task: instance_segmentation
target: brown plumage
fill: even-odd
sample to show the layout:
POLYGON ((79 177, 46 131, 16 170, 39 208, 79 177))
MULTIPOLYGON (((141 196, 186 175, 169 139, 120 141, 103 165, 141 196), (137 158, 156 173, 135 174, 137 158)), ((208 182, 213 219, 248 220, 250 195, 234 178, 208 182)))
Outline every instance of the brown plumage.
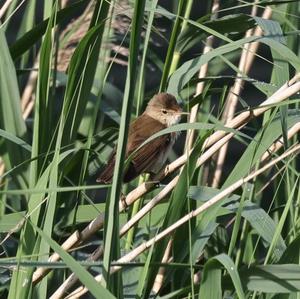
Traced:
MULTIPOLYGON (((174 124, 179 122, 180 118, 181 110, 174 96, 166 93, 161 93, 154 96, 150 101, 144 113, 130 124, 126 152, 126 159, 132 153, 145 141, 154 134, 174 124)), ((128 182, 135 178, 142 173, 156 173, 163 165, 167 157, 168 153, 175 141, 176 134, 166 134, 157 138, 156 138, 139 149, 133 156, 127 168, 124 173, 123 181, 128 182)), ((97 180, 97 182, 109 184, 112 180, 115 163, 115 156, 116 150, 115 148, 105 168, 97 180)))

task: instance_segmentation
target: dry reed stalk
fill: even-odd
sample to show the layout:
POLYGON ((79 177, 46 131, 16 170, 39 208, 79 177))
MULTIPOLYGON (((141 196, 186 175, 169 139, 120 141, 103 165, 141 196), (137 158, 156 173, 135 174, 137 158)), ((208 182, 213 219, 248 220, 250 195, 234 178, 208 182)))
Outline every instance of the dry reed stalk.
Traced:
MULTIPOLYGON (((212 206, 231 194, 234 191, 239 188, 244 184, 248 182, 264 172, 279 162, 288 157, 299 152, 300 148, 300 144, 298 144, 291 148, 278 157, 274 159, 259 169, 251 173, 247 176, 240 179, 204 203, 201 206, 187 214, 176 222, 164 230, 148 241, 141 244, 130 252, 122 257, 116 262, 120 264, 125 263, 129 263, 142 253, 159 241, 174 232, 178 228, 193 218, 198 216, 212 206)), ((86 287, 81 286, 74 291, 68 296, 65 298, 72 299, 78 298, 88 292, 88 290, 86 287)), ((111 273, 114 273, 123 267, 119 265, 111 267, 111 273)), ((102 278, 102 275, 97 275, 95 278, 96 281, 100 282, 102 278)))
MULTIPOLYGON (((80 237, 80 233, 79 231, 75 231, 61 246, 65 251, 69 250, 75 246, 81 238, 80 237)), ((37 268, 35 272, 33 274, 32 281, 33 283, 37 283, 51 270, 43 267, 39 267, 41 268, 37 268)), ((49 257, 48 262, 54 262, 59 260, 60 258, 60 256, 56 253, 54 253, 49 257)))
MULTIPOLYGON (((228 123, 228 128, 241 128, 251 119, 260 115, 269 109, 271 105, 278 103, 296 93, 300 90, 300 74, 296 74, 292 79, 280 87, 276 92, 260 105, 256 108, 252 110, 248 110, 243 112, 228 123)), ((76 231, 61 245, 64 250, 68 251, 73 247, 82 243, 88 239, 100 229, 103 227, 104 221, 104 214, 100 213, 98 217, 93 220, 82 232, 76 231)), ((155 183, 145 182, 128 194, 124 200, 120 200, 119 205, 119 211, 122 212, 125 208, 143 195, 149 190, 155 186, 155 183)), ((183 165, 187 159, 187 155, 185 154, 164 168, 162 172, 155 178, 160 180, 183 165)), ((209 147, 221 140, 226 134, 226 132, 217 131, 209 137, 205 143, 205 148, 209 147)), ((33 283, 37 282, 51 270, 49 269, 41 267, 34 272, 33 279, 33 283)), ((49 257, 48 262, 59 261, 59 255, 55 253, 49 257)), ((171 185, 168 184, 161 192, 168 193, 171 191, 171 185)), ((199 157, 198 161, 203 158, 199 157)), ((156 202, 153 200, 152 204, 156 202)))
MULTIPOLYGON (((261 158, 261 162, 266 160, 267 158, 271 157, 272 154, 276 152, 284 146, 284 142, 283 137, 281 137, 268 149, 261 158)), ((297 123, 291 127, 288 131, 287 134, 287 138, 288 140, 295 136, 300 130, 300 123, 297 123)))
MULTIPOLYGON (((250 44, 249 43, 244 46, 241 55, 238 67, 239 71, 235 80, 234 84, 230 90, 228 94, 227 98, 225 102, 225 107, 222 118, 224 123, 226 124, 233 119, 236 108, 238 103, 239 97, 242 91, 245 82, 242 77, 248 74, 253 63, 259 45, 258 41, 250 44)), ((221 179, 223 167, 227 153, 228 147, 228 142, 220 150, 217 156, 216 163, 216 167, 212 182, 212 187, 217 188, 219 185, 221 179)), ((252 29, 248 30, 245 37, 256 36, 262 36, 263 32, 258 25, 255 30, 252 29)), ((262 18, 266 19, 270 19, 272 12, 271 7, 266 7, 262 16, 262 18)), ((256 12, 256 6, 254 6, 251 15, 254 16, 256 12)))
POLYGON ((200 284, 202 277, 202 273, 203 272, 199 271, 195 273, 193 277, 193 283, 196 285, 200 284))
POLYGON ((61 7, 63 8, 67 6, 69 1, 70 0, 61 0, 61 7))
MULTIPOLYGON (((271 145, 267 151, 263 154, 260 160, 260 164, 264 162, 269 158, 276 152, 283 147, 284 144, 283 137, 281 137, 271 145)), ((300 130, 300 123, 297 123, 289 129, 287 134, 287 138, 288 140, 295 136, 300 130)), ((256 195, 260 194, 280 173, 286 169, 284 165, 280 170, 271 177, 268 181, 260 190, 256 192, 256 195)), ((196 284, 200 283, 201 272, 199 270, 194 276, 194 283, 196 284)), ((230 222, 226 225, 226 228, 231 225, 234 221, 235 217, 233 217, 230 222)))
MULTIPOLYGON (((154 285, 153 283, 152 291, 155 293, 153 294, 158 294, 162 286, 163 281, 166 269, 166 267, 160 267, 158 273, 155 278, 154 285)), ((170 258, 172 246, 172 239, 170 239, 167 245, 164 255, 162 259, 162 263, 165 263, 170 262, 170 258)))
MULTIPOLYGON (((5 166, 3 161, 0 157, 0 178, 2 176, 5 170, 5 166)), ((0 180, 0 185, 2 182, 2 177, 0 180)))
MULTIPOLYGON (((194 139, 195 131, 196 130, 191 130, 187 132, 186 141, 186 149, 187 151, 192 149, 194 139)), ((192 107, 190 114, 189 121, 189 123, 193 123, 196 122, 199 106, 199 104, 196 104, 196 105, 192 107)), ((205 45, 203 52, 203 54, 208 53, 212 48, 214 37, 212 34, 211 36, 207 37, 205 45)), ((218 18, 217 17, 217 13, 219 9, 219 0, 214 0, 212 6, 211 15, 212 13, 212 19, 218 18)), ((202 65, 199 72, 198 77, 200 79, 206 77, 208 68, 208 63, 202 65)), ((196 87, 196 91, 195 96, 202 94, 204 87, 204 82, 199 82, 196 87)))
POLYGON ((0 10, 0 19, 3 17, 10 5, 13 1, 14 0, 6 0, 6 1, 2 6, 0 10))
MULTIPOLYGON (((246 60, 245 72, 247 72, 248 73, 253 63, 253 61, 255 57, 255 55, 250 54, 253 53, 257 53, 258 45, 259 47, 259 42, 252 42, 250 46, 248 51, 248 55, 249 55, 246 60)), ((270 19, 272 14, 272 8, 269 6, 267 6, 264 11, 262 17, 262 18, 266 19, 270 19)), ((262 30, 258 25, 255 29, 254 36, 262 36, 262 30)))

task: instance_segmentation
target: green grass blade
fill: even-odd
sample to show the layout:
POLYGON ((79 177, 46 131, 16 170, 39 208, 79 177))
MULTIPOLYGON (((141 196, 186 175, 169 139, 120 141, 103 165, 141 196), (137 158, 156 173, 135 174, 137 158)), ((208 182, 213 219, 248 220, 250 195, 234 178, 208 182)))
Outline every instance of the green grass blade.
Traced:
MULTIPOLYGON (((22 36, 27 32, 32 29, 35 23, 36 13, 36 0, 32 0, 34 1, 29 1, 26 5, 26 9, 23 16, 20 28, 18 32, 17 38, 18 38, 22 36)), ((21 68, 27 68, 30 57, 30 52, 28 51, 22 55, 20 65, 21 68)))
POLYGON ((216 57, 230 52, 238 49, 247 43, 258 41, 267 45, 272 48, 276 51, 289 58, 289 62, 296 70, 300 70, 300 61, 298 57, 288 48, 284 45, 277 41, 273 40, 269 38, 258 38, 253 36, 234 41, 229 43, 212 50, 211 51, 196 58, 190 60, 186 62, 179 68, 174 72, 170 78, 167 90, 175 95, 177 95, 183 88, 192 78, 198 71, 201 66, 216 57))
POLYGON ((67 145, 74 140, 84 113, 88 97, 92 86, 97 64, 97 62, 101 40, 108 9, 107 3, 104 7, 105 9, 101 21, 94 27, 90 29, 77 47, 71 59, 68 79, 64 101, 63 114, 64 121, 63 130, 64 128, 62 145, 67 145))
MULTIPOLYGON (((15 43, 10 46, 10 52, 13 60, 15 60, 32 47, 42 37, 46 30, 48 25, 49 19, 42 22, 18 39, 15 43)), ((75 12, 85 7, 87 0, 80 0, 75 3, 70 5, 65 8, 59 11, 57 15, 57 23, 63 22, 67 18, 75 12)))
MULTIPOLYGON (((114 172, 113 181, 110 198, 106 214, 105 238, 104 247, 104 255, 103 259, 104 265, 104 285, 110 289, 112 288, 109 272, 110 270, 110 265, 112 260, 118 257, 119 251, 119 238, 118 234, 119 229, 118 216, 119 211, 118 204, 121 191, 122 179, 125 157, 126 142, 128 134, 129 125, 132 105, 134 96, 137 73, 139 48, 141 31, 144 18, 143 18, 146 0, 142 0, 135 3, 134 8, 134 13, 132 23, 131 37, 130 38, 129 61, 124 96, 122 107, 122 111, 118 142, 114 172)), ((121 292, 121 290, 114 290, 117 292, 121 292)))
POLYGON ((291 207, 293 198, 294 198, 294 194, 296 190, 299 185, 299 177, 298 177, 293 188, 290 193, 283 211, 279 222, 276 229, 275 234, 274 234, 268 251, 264 262, 265 265, 269 262, 272 256, 273 254, 274 256, 274 250, 278 241, 278 240, 281 236, 282 231, 288 215, 290 208, 291 207))
MULTIPOLYGON (((0 26, 0 129, 7 132, 8 135, 13 135, 21 139, 26 140, 27 130, 22 116, 20 104, 20 99, 18 83, 15 69, 8 48, 5 36, 2 28, 0 26)), ((0 147, 3 153, 2 157, 5 163, 6 169, 11 169, 28 159, 28 152, 15 143, 7 140, 2 139, 0 142, 0 147)), ((28 180, 26 167, 22 167, 12 172, 12 176, 16 183, 21 187, 26 187, 28 180)))
MULTIPOLYGON (((41 153, 46 153, 50 150, 51 138, 49 138, 49 133, 53 132, 50 126, 50 122, 52 118, 50 114, 50 91, 51 69, 53 61, 53 51, 52 28, 55 22, 56 15, 52 13, 41 48, 40 52, 39 69, 37 87, 35 106, 34 121, 33 144, 32 158, 37 157, 41 153)), ((45 162, 48 159, 47 154, 43 160, 39 159, 31 163, 30 174, 30 187, 34 186, 45 162)))
POLYGON ((146 279, 148 274, 149 268, 151 264, 151 260, 153 251, 154 245, 152 245, 148 253, 146 261, 139 279, 137 288, 136 293, 136 299, 145 298, 144 296, 145 292, 146 284, 146 279))
POLYGON ((184 14, 184 6, 185 2, 184 0, 180 0, 178 4, 178 10, 175 21, 172 31, 169 44, 165 62, 162 76, 160 86, 160 92, 165 91, 167 85, 167 81, 170 74, 173 57, 176 44, 176 41, 179 35, 181 28, 182 18, 181 18, 184 14))
MULTIPOLYGON (((105 49, 105 44, 109 42, 112 33, 112 29, 111 25, 113 16, 113 6, 111 5, 109 10, 105 7, 101 6, 101 3, 99 2, 96 7, 94 11, 93 20, 90 26, 95 26, 100 23, 105 22, 106 17, 107 18, 105 27, 102 33, 102 38, 100 44, 100 50, 98 62, 97 67, 95 74, 95 78, 94 83, 92 87, 92 93, 97 95, 94 99, 92 96, 87 104, 86 112, 83 118, 79 128, 79 133, 87 137, 87 141, 85 145, 86 150, 84 151, 80 170, 80 175, 78 179, 78 184, 81 185, 86 177, 88 170, 88 164, 90 156, 90 151, 92 146, 93 140, 93 135, 95 131, 97 122, 97 118, 99 114, 99 107, 101 106, 102 100, 103 89, 105 85, 107 77, 108 70, 107 69, 108 67, 107 62, 110 56, 111 52, 109 49, 105 49), (94 110, 93 111, 92 115, 89 113, 90 109, 94 110)), ((106 6, 109 4, 107 2, 106 6)))
POLYGON ((152 25, 153 24, 155 8, 157 7, 158 0, 154 0, 151 4, 151 12, 150 10, 147 26, 144 43, 143 42, 143 47, 144 47, 142 56, 141 65, 139 71, 139 76, 137 82, 137 96, 136 111, 137 111, 136 115, 139 115, 142 106, 144 94, 145 78, 146 74, 145 70, 147 53, 149 52, 149 45, 151 33, 152 25))
MULTIPOLYGON (((36 99, 34 129, 32 157, 36 157, 39 153, 43 153, 45 149, 47 149, 49 137, 49 126, 48 128, 49 117, 47 117, 49 99, 50 81, 50 76, 52 57, 53 44, 52 41, 52 26, 54 22, 56 14, 56 5, 54 5, 53 11, 41 49, 38 83, 37 100, 36 99)), ((36 252, 44 254, 48 251, 43 242, 40 244, 39 238, 34 238, 35 235, 32 231, 32 226, 27 221, 22 231, 24 243, 32 243, 32 245, 27 248, 21 245, 18 247, 18 256, 27 255, 33 255, 33 259, 34 261, 36 252), (40 249, 37 248, 41 245, 40 249)), ((31 278, 32 278, 33 268, 29 268, 21 275, 15 272, 12 279, 14 281, 16 289, 22 289, 22 293, 19 298, 26 298, 32 289, 31 278), (25 288, 24 281, 28 281, 25 288)), ((38 164, 39 160, 32 160, 30 167, 30 187, 44 188, 47 186, 49 177, 49 171, 46 170, 44 174, 41 176, 41 180, 38 180, 42 168, 38 164)), ((33 223, 38 224, 40 215, 41 204, 44 199, 44 194, 37 194, 29 198, 28 210, 31 216, 33 223)), ((47 292, 46 280, 39 286, 38 293, 40 297, 45 297, 47 292)), ((47 222, 47 230, 52 229, 52 225, 47 222)), ((53 215, 49 213, 47 217, 53 217, 53 215)), ((11 291, 9 295, 13 297, 13 293, 11 291)), ((50 178, 51 176, 51 169, 50 171, 50 178)))
POLYGON ((20 138, 19 138, 13 134, 7 131, 0 129, 0 136, 8 141, 9 141, 21 147, 27 151, 27 152, 31 152, 32 149, 30 145, 25 141, 20 138))
POLYGON ((36 226, 34 227, 40 235, 51 247, 54 251, 58 253, 62 259, 68 266, 76 275, 79 279, 88 289, 94 297, 98 299, 105 298, 110 299, 115 298, 109 291, 104 288, 100 284, 95 281, 94 277, 69 254, 63 249, 49 236, 36 226))
MULTIPOLYGON (((8 299, 16 299, 14 298, 22 299, 26 299, 31 297, 32 290, 32 286, 31 279, 33 272, 33 267, 24 268, 18 265, 14 270, 11 280, 8 297, 8 299)), ((31 224, 27 220, 20 234, 20 238, 22 241, 19 246, 16 256, 17 260, 21 260, 24 256, 35 259, 35 256, 32 257, 32 254, 35 254, 37 246, 38 246, 38 242, 32 242, 37 240, 32 240, 33 236, 35 236, 35 232, 31 224)))
POLYGON ((218 298, 222 298, 221 277, 221 270, 223 266, 224 266, 232 280, 238 297, 241 299, 246 298, 243 290, 240 277, 238 272, 233 262, 228 255, 224 254, 220 254, 209 260, 205 265, 203 273, 203 277, 201 281, 201 285, 199 294, 199 298, 206 298, 211 299, 218 298))
POLYGON ((249 290, 267 293, 279 294, 282 293, 294 293, 300 290, 300 266, 293 264, 283 264, 279 265, 275 265, 255 266, 239 272, 244 285, 249 290))

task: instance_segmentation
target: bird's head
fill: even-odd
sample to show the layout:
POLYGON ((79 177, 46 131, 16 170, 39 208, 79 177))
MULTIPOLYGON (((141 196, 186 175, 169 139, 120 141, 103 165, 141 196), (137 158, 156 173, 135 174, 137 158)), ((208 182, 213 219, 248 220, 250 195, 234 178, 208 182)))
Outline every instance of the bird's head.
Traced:
POLYGON ((174 96, 168 93, 158 93, 150 100, 145 111, 146 114, 159 121, 168 127, 178 123, 180 121, 182 113, 183 114, 185 114, 182 110, 174 96))

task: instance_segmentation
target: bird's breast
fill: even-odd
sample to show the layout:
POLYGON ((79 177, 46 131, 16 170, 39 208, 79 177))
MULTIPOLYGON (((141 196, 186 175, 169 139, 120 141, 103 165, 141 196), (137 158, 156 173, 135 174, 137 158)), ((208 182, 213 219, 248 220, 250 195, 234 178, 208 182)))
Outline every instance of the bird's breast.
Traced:
POLYGON ((172 132, 170 135, 170 141, 168 145, 166 146, 165 150, 162 150, 158 157, 156 161, 149 170, 150 172, 157 173, 160 171, 167 159, 171 149, 173 146, 179 134, 178 132, 172 132))
POLYGON ((166 123, 168 127, 172 126, 179 123, 181 118, 181 115, 177 114, 173 114, 175 115, 169 115, 167 119, 166 118, 166 123))

